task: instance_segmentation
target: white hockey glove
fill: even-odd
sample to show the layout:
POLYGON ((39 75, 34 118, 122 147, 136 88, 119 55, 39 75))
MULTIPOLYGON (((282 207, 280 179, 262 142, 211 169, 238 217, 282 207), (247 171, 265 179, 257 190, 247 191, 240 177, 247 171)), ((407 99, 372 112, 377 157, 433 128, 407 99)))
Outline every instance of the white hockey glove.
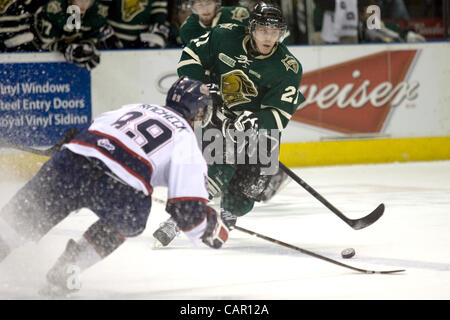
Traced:
POLYGON ((169 25, 165 23, 165 24, 156 23, 151 25, 148 31, 140 34, 140 39, 144 46, 150 48, 163 48, 167 47, 170 29, 169 25))
POLYGON ((92 41, 83 40, 78 43, 71 43, 65 48, 64 55, 67 62, 73 63, 79 66, 84 67, 89 70, 93 69, 99 64, 100 60, 100 54, 95 45, 92 41))
POLYGON ((229 229, 222 219, 220 215, 211 207, 207 206, 206 208, 207 220, 207 224, 206 229, 202 237, 202 241, 207 245, 213 248, 217 249, 221 248, 223 244, 227 241, 229 233, 229 229))
POLYGON ((245 133, 250 133, 250 137, 251 136, 257 135, 258 129, 258 119, 256 115, 252 112, 248 111, 244 111, 242 114, 237 117, 234 121, 230 119, 225 119, 222 124, 222 132, 223 136, 230 139, 236 143, 237 141, 236 134, 245 133))

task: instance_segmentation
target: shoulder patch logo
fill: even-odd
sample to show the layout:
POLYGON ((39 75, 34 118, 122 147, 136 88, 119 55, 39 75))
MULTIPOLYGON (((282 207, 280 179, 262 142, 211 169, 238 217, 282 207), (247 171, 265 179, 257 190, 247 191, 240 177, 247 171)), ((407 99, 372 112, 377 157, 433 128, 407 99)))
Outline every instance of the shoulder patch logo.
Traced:
POLYGON ((291 70, 295 73, 298 73, 299 69, 299 65, 296 59, 293 57, 289 55, 286 55, 286 57, 280 61, 284 64, 285 68, 286 66, 286 71, 291 70))
POLYGON ((0 0, 0 14, 2 14, 6 12, 6 11, 9 7, 9 6, 15 2, 17 1, 15 0, 0 0))
POLYGON ((258 94, 258 92, 255 85, 249 78, 242 70, 236 69, 238 70, 233 70, 221 76, 221 90, 223 97, 225 105, 229 108, 235 105, 246 103, 252 101, 247 97, 250 96, 256 97, 258 94))
POLYGON ((236 7, 235 9, 231 11, 232 15, 232 19, 241 22, 241 23, 250 16, 248 10, 242 7, 236 7))
POLYGON ((52 14, 56 14, 62 11, 61 3, 57 1, 51 1, 47 4, 47 8, 46 10, 47 12, 52 14))
POLYGON ((104 139, 100 139, 97 141, 97 145, 109 151, 114 151, 115 149, 114 145, 107 139, 105 137, 104 139))
POLYGON ((130 22, 135 16, 144 11, 146 6, 148 6, 148 0, 121 0, 122 4, 122 19, 127 22, 130 22))
POLYGON ((98 7, 98 13, 99 15, 104 17, 107 18, 108 16, 108 11, 109 7, 105 5, 99 4, 98 7))

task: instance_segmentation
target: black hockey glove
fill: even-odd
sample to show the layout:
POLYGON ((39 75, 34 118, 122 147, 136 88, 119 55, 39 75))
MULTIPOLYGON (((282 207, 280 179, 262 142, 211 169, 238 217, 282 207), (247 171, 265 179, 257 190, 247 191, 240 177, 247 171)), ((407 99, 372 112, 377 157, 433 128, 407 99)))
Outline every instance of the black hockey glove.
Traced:
POLYGON ((111 25, 106 24, 100 31, 98 39, 99 39, 99 48, 102 49, 119 49, 123 48, 123 44, 120 39, 116 36, 114 30, 111 25))
POLYGON ((140 39, 144 47, 153 48, 163 48, 167 47, 170 30, 170 26, 166 23, 162 24, 160 23, 156 23, 151 25, 148 31, 140 34, 140 39))
POLYGON ((217 249, 221 248, 223 244, 228 240, 229 229, 220 216, 213 208, 207 206, 206 208, 207 222, 207 226, 205 231, 202 237, 202 241, 207 245, 213 248, 217 249))
POLYGON ((90 70, 94 68, 99 64, 100 60, 100 54, 95 45, 92 41, 83 40, 78 43, 72 43, 68 45, 65 49, 64 53, 66 61, 72 63, 90 70))

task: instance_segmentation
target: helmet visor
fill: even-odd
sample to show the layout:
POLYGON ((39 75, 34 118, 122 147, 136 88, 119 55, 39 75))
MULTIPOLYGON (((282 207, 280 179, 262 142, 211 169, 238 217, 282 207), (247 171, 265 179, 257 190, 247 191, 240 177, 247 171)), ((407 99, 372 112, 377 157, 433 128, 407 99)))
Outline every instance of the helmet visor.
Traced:
POLYGON ((277 42, 281 40, 284 36, 286 31, 286 28, 277 26, 278 25, 272 25, 255 23, 255 24, 252 30, 252 34, 255 39, 259 41, 271 40, 272 41, 277 42))

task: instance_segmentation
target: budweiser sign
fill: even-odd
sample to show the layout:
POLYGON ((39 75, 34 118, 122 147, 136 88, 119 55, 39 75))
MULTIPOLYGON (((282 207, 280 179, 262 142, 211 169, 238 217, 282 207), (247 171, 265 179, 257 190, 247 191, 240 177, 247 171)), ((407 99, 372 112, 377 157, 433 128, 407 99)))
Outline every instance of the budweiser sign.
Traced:
POLYGON ((384 123, 391 109, 406 99, 413 100, 417 98, 419 85, 417 81, 409 82, 405 80, 413 61, 417 50, 400 50, 398 51, 385 51, 313 71, 304 74, 301 84, 300 89, 306 99, 294 114, 292 120, 327 129, 347 134, 366 133, 377 133, 381 131, 384 123))

